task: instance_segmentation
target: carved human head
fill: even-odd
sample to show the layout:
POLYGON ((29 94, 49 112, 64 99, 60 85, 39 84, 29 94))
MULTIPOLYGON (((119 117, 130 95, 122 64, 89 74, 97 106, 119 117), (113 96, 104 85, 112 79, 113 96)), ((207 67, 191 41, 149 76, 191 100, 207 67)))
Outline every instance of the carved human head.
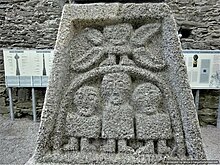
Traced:
POLYGON ((160 89, 156 86, 150 83, 145 83, 138 86, 137 86, 132 95, 132 99, 138 111, 144 113, 149 114, 153 114, 157 112, 159 107, 161 104, 162 99, 162 95, 160 89))
POLYGON ((74 96, 74 103, 77 109, 77 113, 82 116, 91 116, 96 109, 99 103, 99 93, 97 88, 89 86, 84 86, 80 88, 76 91, 76 92, 74 96))
POLYGON ((113 104, 121 104, 127 101, 128 97, 129 93, 130 95, 131 83, 131 79, 129 75, 125 73, 119 72, 121 73, 111 73, 104 76, 102 81, 101 90, 102 95, 106 101, 108 101, 113 104))

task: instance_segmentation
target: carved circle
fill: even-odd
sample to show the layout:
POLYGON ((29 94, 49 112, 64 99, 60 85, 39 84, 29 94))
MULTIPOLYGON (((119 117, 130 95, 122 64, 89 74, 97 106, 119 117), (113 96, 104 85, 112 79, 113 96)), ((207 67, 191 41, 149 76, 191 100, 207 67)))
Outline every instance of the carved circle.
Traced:
POLYGON ((151 83, 143 83, 145 84, 141 84, 136 87, 132 95, 132 99, 134 103, 136 108, 140 110, 142 112, 150 115, 156 113, 159 108, 159 107, 161 103, 162 98, 162 94, 159 88, 151 83))
POLYGON ((80 88, 76 91, 76 92, 74 96, 74 103, 76 107, 77 111, 77 115, 78 114, 82 116, 86 116, 87 117, 92 115, 96 109, 98 105, 99 101, 98 90, 94 87, 88 86, 84 86, 80 88))

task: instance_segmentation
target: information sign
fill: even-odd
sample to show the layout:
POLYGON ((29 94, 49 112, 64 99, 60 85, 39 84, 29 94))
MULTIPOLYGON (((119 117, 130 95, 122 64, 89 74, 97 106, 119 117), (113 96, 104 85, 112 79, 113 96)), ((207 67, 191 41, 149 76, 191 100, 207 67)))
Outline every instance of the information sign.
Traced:
MULTIPOLYGON (((52 65, 54 54, 54 50, 25 50, 7 49, 3 50, 4 55, 5 77, 7 87, 47 87, 48 81, 48 77, 50 73, 52 65)), ((220 89, 220 50, 183 50, 184 58, 186 63, 188 75, 189 82, 192 89, 220 89)))
POLYGON ((220 50, 184 50, 183 53, 187 68, 188 78, 192 89, 219 89, 220 87, 220 50))
POLYGON ((6 85, 8 87, 46 87, 47 85, 48 77, 50 73, 54 54, 54 50, 21 50, 9 49, 5 49, 3 50, 4 58, 5 75, 6 85))

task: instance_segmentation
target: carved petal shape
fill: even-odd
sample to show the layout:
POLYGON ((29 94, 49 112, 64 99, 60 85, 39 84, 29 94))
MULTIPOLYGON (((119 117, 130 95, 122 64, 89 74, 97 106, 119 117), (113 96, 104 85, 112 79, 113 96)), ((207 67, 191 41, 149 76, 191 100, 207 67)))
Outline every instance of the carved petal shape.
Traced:
POLYGON ((99 63, 102 59, 103 57, 104 59, 104 51, 102 47, 94 47, 92 48, 81 58, 80 59, 73 62, 72 65, 73 70, 78 71, 76 72, 84 71, 88 71, 86 70, 91 69, 91 67, 99 63))
POLYGON ((84 29, 85 34, 86 32, 86 37, 88 40, 89 41, 95 46, 101 46, 103 43, 104 39, 103 35, 99 30, 92 28, 88 28, 84 29))
POLYGON ((130 39, 130 43, 136 46, 144 46, 147 41, 157 32, 158 32, 159 28, 160 28, 161 24, 157 23, 153 23, 151 24, 147 24, 142 26, 136 30, 135 31, 131 38, 130 39))
POLYGON ((159 58, 155 58, 158 56, 155 56, 149 51, 144 47, 139 47, 141 48, 137 48, 133 50, 133 58, 134 62, 138 65, 136 66, 140 66, 146 69, 153 70, 159 70, 157 71, 164 69, 166 65, 163 59, 159 58))

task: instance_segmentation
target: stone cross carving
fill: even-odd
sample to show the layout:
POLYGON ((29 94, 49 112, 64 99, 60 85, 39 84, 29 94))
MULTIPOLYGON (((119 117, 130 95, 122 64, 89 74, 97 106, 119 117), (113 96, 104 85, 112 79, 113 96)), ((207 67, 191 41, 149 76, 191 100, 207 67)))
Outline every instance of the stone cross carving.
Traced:
POLYGON ((16 61, 16 76, 19 76, 20 74, 19 64, 18 60, 20 57, 16 54, 14 57, 16 61))
POLYGON ((157 57, 157 55, 152 54, 144 44, 149 41, 152 36, 159 31, 160 25, 159 23, 146 24, 135 30, 133 28, 131 24, 124 23, 120 24, 108 26, 103 29, 103 34, 99 30, 92 28, 88 28, 84 29, 82 33, 87 36, 85 38, 86 42, 91 42, 92 48, 85 52, 85 54, 80 58, 76 60, 72 63, 72 68, 76 71, 86 71, 92 67, 99 62, 101 67, 102 66, 117 65, 115 64, 124 65, 139 65, 147 69, 156 70, 162 70, 165 66, 164 60, 161 56, 157 57), (132 58, 133 60, 128 59, 132 58), (100 64, 101 59, 102 61, 100 64))
POLYGON ((43 53, 43 74, 41 75, 47 75, 45 63, 45 55, 43 53))
POLYGON ((117 3, 109 4, 102 3, 85 5, 77 4, 65 5, 55 49, 55 59, 44 106, 37 148, 34 156, 27 164, 121 164, 159 164, 171 160, 189 160, 193 159, 200 160, 205 158, 199 127, 190 87, 188 83, 185 65, 182 56, 174 20, 166 4, 160 3, 149 4, 145 3, 117 3))

